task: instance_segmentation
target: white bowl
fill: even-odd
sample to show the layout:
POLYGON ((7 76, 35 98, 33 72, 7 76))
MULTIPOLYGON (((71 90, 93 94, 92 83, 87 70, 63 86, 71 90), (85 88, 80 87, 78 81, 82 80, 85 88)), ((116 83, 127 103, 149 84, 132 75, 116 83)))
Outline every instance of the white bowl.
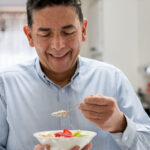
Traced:
MULTIPOLYGON (((53 130, 51 131, 47 131, 37 132, 33 134, 38 140, 41 144, 49 144, 50 146, 50 150, 70 150, 75 146, 80 146, 80 150, 81 149, 91 141, 97 134, 96 132, 82 130, 83 135, 84 134, 88 134, 88 136, 80 137, 70 137, 72 138, 68 137, 44 137, 40 136, 41 134, 44 135, 49 134, 49 133, 53 135, 55 133, 59 132, 63 132, 63 130, 53 130)), ((74 133, 79 130, 69 130, 73 133, 74 133)))

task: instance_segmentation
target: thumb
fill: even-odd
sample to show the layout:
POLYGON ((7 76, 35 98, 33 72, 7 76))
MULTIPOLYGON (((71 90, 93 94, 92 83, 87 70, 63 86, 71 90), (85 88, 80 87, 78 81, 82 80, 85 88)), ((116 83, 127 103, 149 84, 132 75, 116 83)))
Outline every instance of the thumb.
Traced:
POLYGON ((82 150, 88 150, 92 147, 92 143, 90 143, 86 145, 82 150))
POLYGON ((72 150, 80 150, 80 146, 76 146, 71 149, 72 150))
POLYGON ((44 150, 50 150, 50 145, 44 145, 44 150))

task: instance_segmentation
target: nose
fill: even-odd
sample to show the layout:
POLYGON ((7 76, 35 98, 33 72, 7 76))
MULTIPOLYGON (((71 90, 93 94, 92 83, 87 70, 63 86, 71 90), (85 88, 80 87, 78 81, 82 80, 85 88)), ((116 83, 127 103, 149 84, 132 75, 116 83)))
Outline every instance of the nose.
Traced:
POLYGON ((57 50, 58 51, 65 47, 65 41, 64 36, 63 38, 60 34, 56 34, 51 40, 51 48, 57 50))

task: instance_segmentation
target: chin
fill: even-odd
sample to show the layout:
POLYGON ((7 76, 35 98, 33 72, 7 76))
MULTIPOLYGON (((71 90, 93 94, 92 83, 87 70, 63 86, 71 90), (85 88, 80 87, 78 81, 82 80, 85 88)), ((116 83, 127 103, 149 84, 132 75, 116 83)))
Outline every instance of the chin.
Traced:
POLYGON ((68 71, 68 70, 60 68, 61 69, 53 69, 52 71, 56 73, 64 73, 68 71))
POLYGON ((55 67, 57 66, 53 67, 51 67, 51 70, 56 73, 64 73, 70 70, 72 68, 69 66, 62 66, 58 65, 60 66, 55 67))

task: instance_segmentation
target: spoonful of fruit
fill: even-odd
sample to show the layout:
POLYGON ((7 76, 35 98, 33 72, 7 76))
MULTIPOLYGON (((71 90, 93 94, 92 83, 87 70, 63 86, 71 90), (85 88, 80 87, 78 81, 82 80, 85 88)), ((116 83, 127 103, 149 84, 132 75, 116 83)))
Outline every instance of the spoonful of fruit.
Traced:
POLYGON ((78 104, 74 106, 67 110, 60 110, 56 112, 51 113, 50 115, 56 117, 64 117, 71 111, 78 106, 78 104))

